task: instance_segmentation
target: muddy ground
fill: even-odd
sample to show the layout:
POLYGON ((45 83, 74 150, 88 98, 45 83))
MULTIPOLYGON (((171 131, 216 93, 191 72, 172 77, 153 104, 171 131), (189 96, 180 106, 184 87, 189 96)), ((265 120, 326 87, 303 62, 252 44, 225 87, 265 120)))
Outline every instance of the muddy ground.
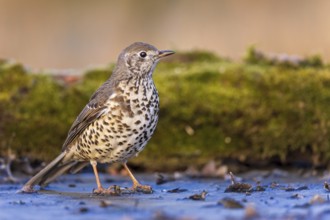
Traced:
MULTIPOLYGON (((323 185, 329 176, 325 174, 315 176, 311 173, 289 172, 278 170, 271 171, 253 171, 237 175, 234 185, 228 176, 224 178, 193 178, 182 175, 165 175, 161 178, 154 174, 141 174, 136 176, 144 183, 151 185, 155 191, 151 194, 145 194, 139 193, 116 196, 95 195, 91 193, 95 185, 94 175, 89 172, 73 175, 67 175, 36 193, 30 194, 17 193, 22 185, 21 183, 0 183, 0 220, 34 219, 39 220, 50 219, 91 219, 95 220, 110 219, 121 219, 125 220, 134 219, 155 219, 159 220, 170 219, 295 219, 303 220, 308 219, 330 219, 330 211, 329 192, 323 185)), ((100 177, 105 185, 119 185, 123 187, 131 187, 131 182, 127 176, 111 176, 104 174, 100 177)))

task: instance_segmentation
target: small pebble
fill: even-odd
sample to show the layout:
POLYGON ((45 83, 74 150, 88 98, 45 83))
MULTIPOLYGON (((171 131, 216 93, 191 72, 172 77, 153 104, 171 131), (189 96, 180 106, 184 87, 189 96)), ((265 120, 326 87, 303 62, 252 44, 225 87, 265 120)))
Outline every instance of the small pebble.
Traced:
POLYGON ((219 203, 218 204, 222 205, 226 208, 233 209, 240 209, 244 208, 243 204, 236 200, 231 198, 226 197, 221 200, 217 202, 219 203))
POLYGON ((79 210, 80 213, 85 213, 89 211, 87 207, 81 207, 79 210))
POLYGON ((205 200, 207 193, 208 192, 204 190, 199 194, 195 194, 190 196, 189 199, 194 200, 205 200))

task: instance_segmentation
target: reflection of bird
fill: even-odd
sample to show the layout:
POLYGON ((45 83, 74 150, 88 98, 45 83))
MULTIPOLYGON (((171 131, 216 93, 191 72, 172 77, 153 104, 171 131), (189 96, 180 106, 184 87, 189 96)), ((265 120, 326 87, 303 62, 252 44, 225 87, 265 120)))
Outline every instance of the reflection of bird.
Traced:
POLYGON ((97 170, 97 162, 104 163, 110 163, 119 162, 123 164, 131 178, 133 182, 133 189, 151 191, 151 187, 141 185, 134 177, 126 165, 127 160, 142 151, 155 130, 158 119, 159 101, 159 97, 152 78, 152 74, 160 58, 173 54, 175 52, 169 50, 159 51, 154 46, 141 42, 137 42, 124 49, 119 56, 116 66, 111 76, 92 96, 89 102, 84 108, 75 121, 69 131, 68 136, 62 148, 62 153, 37 174, 28 181, 21 190, 24 192, 33 192, 33 185, 45 185, 67 171, 76 172, 82 168, 90 162, 93 168, 95 174, 97 185, 96 193, 106 193, 110 191, 103 188, 100 182, 97 170))

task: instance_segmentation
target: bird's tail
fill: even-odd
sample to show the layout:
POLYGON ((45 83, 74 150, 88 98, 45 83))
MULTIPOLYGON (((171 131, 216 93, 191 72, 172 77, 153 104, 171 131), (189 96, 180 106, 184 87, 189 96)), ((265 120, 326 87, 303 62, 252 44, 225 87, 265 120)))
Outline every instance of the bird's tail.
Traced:
POLYGON ((45 167, 34 176, 22 187, 21 191, 24 192, 34 192, 33 187, 36 185, 44 186, 46 185, 67 171, 76 172, 83 168, 87 163, 88 162, 69 161, 67 161, 66 157, 65 157, 67 153, 64 151, 57 157, 45 167))

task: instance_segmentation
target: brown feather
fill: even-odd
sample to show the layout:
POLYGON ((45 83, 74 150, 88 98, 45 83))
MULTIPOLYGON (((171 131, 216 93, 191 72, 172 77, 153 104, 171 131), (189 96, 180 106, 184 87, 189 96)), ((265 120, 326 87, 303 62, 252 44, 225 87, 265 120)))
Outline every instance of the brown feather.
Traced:
POLYGON ((103 116, 105 111, 104 110, 108 108, 105 104, 106 102, 113 93, 114 92, 112 84, 109 79, 93 94, 89 102, 84 108, 78 116, 71 127, 68 133, 67 139, 65 141, 62 147, 62 151, 69 149, 71 144, 74 143, 77 138, 86 128, 86 127, 92 123, 97 119, 103 116))

